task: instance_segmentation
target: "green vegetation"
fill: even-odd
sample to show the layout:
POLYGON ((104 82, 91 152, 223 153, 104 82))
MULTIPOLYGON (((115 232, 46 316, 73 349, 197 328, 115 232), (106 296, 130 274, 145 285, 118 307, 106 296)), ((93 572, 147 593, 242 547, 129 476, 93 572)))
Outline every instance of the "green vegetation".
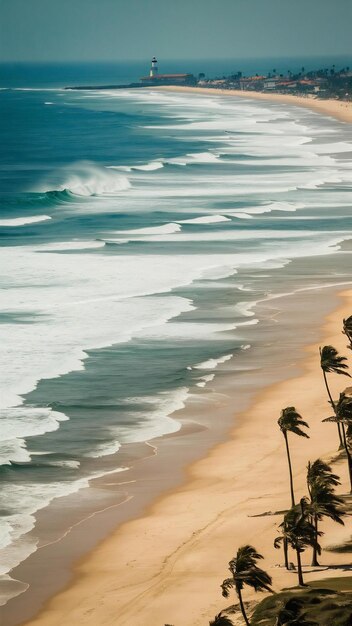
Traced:
MULTIPOLYGON (((287 590, 266 598, 258 604, 252 616, 251 626, 351 626, 352 606, 352 594, 341 592, 332 588, 325 588, 321 583, 315 588, 310 588, 304 591, 287 590)), ((329 586, 331 581, 326 581, 329 586)))

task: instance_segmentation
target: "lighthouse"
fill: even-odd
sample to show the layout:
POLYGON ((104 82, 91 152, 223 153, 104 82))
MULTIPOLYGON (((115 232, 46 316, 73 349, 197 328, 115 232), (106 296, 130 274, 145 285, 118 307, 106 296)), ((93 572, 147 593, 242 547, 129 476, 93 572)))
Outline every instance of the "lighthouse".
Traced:
POLYGON ((141 86, 160 85, 171 85, 176 84, 193 85, 197 82, 195 77, 191 74, 183 73, 171 74, 169 73, 165 74, 163 73, 159 74, 158 69, 158 62, 155 56, 152 59, 149 74, 150 75, 141 77, 141 86))
POLYGON ((156 77, 158 73, 158 71, 157 60, 155 56, 154 56, 152 60, 150 72, 150 77, 156 77))

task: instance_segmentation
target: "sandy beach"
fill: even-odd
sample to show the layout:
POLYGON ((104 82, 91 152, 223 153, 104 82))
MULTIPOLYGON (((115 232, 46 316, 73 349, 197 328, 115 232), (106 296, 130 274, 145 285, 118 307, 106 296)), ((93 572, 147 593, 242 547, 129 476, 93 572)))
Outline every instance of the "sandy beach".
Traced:
POLYGON ((352 102, 341 101, 332 99, 318 99, 313 96, 309 96, 305 97, 287 94, 263 93, 250 91, 232 90, 195 87, 171 86, 157 87, 157 89, 203 94, 232 96, 236 96, 244 98, 251 98, 259 100, 266 100, 279 103, 293 105, 308 108, 320 114, 331 116, 341 121, 351 123, 352 121, 352 102))
MULTIPOLYGON (((352 291, 345 291, 339 295, 340 304, 337 310, 328 315, 320 332, 321 342, 306 347, 299 375, 269 387, 255 398, 249 410, 241 415, 228 441, 215 447, 207 456, 188 467, 186 482, 160 498, 140 517, 121 526, 75 567, 73 580, 67 588, 49 601, 36 619, 26 622, 27 626, 58 626, 62 624, 151 626, 169 624, 188 626, 204 625, 218 612, 236 601, 222 599, 219 585, 227 574, 227 564, 239 545, 252 543, 265 555, 264 567, 272 575, 274 590, 296 585, 296 574, 282 568, 282 554, 272 547, 282 515, 274 513, 289 507, 288 474, 283 440, 277 425, 280 409, 293 404, 310 425, 310 440, 291 437, 295 487, 297 498, 305 494, 305 469, 308 461, 321 457, 329 461, 336 455, 337 439, 335 424, 322 424, 321 420, 330 413, 325 394, 318 358, 318 345, 330 343, 346 354, 346 339, 341 332, 341 320, 352 313, 352 291)), ((323 552, 319 570, 310 567, 311 554, 308 550, 303 556, 306 581, 350 575, 349 559, 344 553, 323 552)), ((325 522, 323 545, 335 545, 351 538, 348 528, 325 522)), ((345 460, 333 464, 342 481, 340 493, 349 493, 345 460)), ((331 385, 335 394, 344 387, 345 380, 331 375, 331 385)), ((246 599, 253 600, 253 595, 246 593, 246 599)))

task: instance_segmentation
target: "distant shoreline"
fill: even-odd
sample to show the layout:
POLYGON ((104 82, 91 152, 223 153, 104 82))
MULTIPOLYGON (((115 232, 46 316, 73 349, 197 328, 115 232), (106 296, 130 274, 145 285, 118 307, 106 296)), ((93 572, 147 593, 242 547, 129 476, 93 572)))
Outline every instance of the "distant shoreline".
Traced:
POLYGON ((153 87, 153 89, 171 91, 195 93, 201 95, 206 94, 210 95, 235 96, 260 100, 264 100, 308 108, 318 113, 325 115, 331 116, 340 121, 348 123, 352 123, 352 102, 329 99, 317 99, 313 97, 307 97, 288 94, 269 93, 240 90, 222 89, 201 87, 179 86, 161 86, 153 87))

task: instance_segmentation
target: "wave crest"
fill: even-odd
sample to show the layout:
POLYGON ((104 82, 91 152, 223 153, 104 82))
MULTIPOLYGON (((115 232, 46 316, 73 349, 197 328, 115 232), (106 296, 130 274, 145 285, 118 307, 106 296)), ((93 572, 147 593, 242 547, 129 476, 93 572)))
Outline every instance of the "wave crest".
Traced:
POLYGON ((113 196, 132 187, 127 177, 111 169, 92 162, 83 161, 73 164, 72 166, 63 168, 57 172, 52 174, 50 178, 45 181, 45 189, 40 189, 51 195, 54 194, 57 199, 64 200, 72 200, 72 196, 86 197, 97 196, 113 196))

